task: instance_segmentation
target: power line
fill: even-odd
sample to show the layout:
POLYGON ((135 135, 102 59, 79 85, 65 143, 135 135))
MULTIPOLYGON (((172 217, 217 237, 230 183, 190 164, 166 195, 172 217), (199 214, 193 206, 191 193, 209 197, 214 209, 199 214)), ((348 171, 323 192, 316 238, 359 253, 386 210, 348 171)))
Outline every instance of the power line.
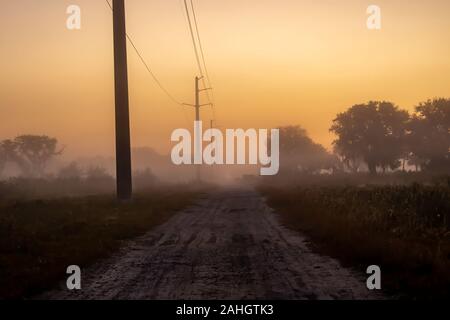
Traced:
MULTIPOLYGON (((131 37, 130 37, 127 32, 126 36, 131 45, 146 69, 160 89, 167 95, 170 100, 176 104, 182 106, 182 103, 175 98, 162 84, 151 69, 137 48, 137 47, 131 37)), ((108 0, 105 0, 112 11, 114 9, 108 0)))
POLYGON ((190 14, 188 7, 187 0, 184 0, 184 4, 186 12, 189 28, 193 45, 195 55, 197 63, 198 68, 201 76, 203 77, 204 76, 199 54, 197 47, 197 43, 196 42, 192 24, 190 14))
MULTIPOLYGON (((204 52, 201 39, 197 21, 193 0, 190 0, 193 17, 197 36, 198 41, 203 65, 205 72, 206 78, 208 82, 208 87, 212 88, 212 86, 209 75, 208 69, 206 65, 205 55, 204 52)), ((207 94, 208 100, 213 103, 211 105, 211 106, 213 114, 213 120, 215 121, 216 117, 215 108, 215 104, 214 91, 212 90, 211 92, 212 98, 212 102, 211 100, 209 96, 209 92, 207 90, 207 94)), ((204 87, 205 85, 203 81, 204 87)))
MULTIPOLYGON (((193 28, 187 2, 187 0, 184 0, 184 4, 186 12, 189 28, 191 35, 192 40, 195 54, 198 67, 200 74, 202 77, 202 83, 205 88, 207 87, 205 81, 205 74, 208 83, 208 87, 212 87, 210 79, 208 70, 206 65, 205 56, 200 35, 199 29, 194 7, 193 0, 190 0, 190 4, 194 23, 195 29, 195 35, 193 28), (198 49, 199 47, 200 51, 200 56, 198 49), (197 42, 198 40, 198 48, 197 47, 197 42), (200 59, 202 62, 201 64, 200 59)), ((213 115, 214 121, 216 117, 215 110, 215 101, 213 91, 212 94, 212 100, 210 97, 209 92, 210 91, 206 90, 206 94, 209 102, 213 102, 211 104, 213 115)))
POLYGON ((128 34, 127 33, 127 38, 137 54, 143 64, 156 83, 165 94, 175 103, 181 105, 181 101, 180 103, 162 84, 152 71, 140 53, 132 40, 128 34))
POLYGON ((203 49, 202 42, 200 36, 198 25, 194 7, 193 0, 190 0, 195 28, 197 37, 202 60, 205 73, 208 83, 209 86, 211 86, 211 83, 207 67, 206 66, 205 57, 203 49))

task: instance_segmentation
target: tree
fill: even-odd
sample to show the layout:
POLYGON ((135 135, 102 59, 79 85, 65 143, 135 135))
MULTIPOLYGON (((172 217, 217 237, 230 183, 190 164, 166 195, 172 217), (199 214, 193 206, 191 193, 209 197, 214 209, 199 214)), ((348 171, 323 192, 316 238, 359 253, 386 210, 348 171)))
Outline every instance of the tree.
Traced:
POLYGON ((86 181, 88 186, 89 186, 88 190, 90 190, 94 193, 102 192, 106 192, 114 189, 114 179, 108 172, 105 168, 99 166, 95 166, 87 169, 86 176, 86 181))
POLYGON ((0 175, 8 162, 13 163, 17 165, 24 175, 30 175, 30 169, 28 165, 24 159, 19 155, 18 146, 16 142, 12 140, 8 139, 0 142, 0 175))
POLYGON ((57 177, 60 179, 72 180, 76 180, 81 179, 83 173, 79 166, 76 162, 73 162, 61 168, 58 172, 57 177))
POLYGON ((289 126, 280 128, 280 170, 285 173, 288 172, 306 172, 311 173, 323 169, 328 169, 333 168, 336 162, 333 156, 322 146, 314 142, 307 134, 306 130, 299 126, 289 126))
POLYGON ((450 167, 450 99, 446 99, 440 98, 420 103, 415 109, 415 113, 412 117, 408 125, 408 144, 410 152, 410 164, 416 165, 430 171, 448 171, 450 167))
POLYGON ((145 168, 147 169, 135 171, 133 175, 133 183, 135 188, 138 189, 143 189, 155 186, 156 182, 157 184, 157 179, 150 168, 145 168))
POLYGON ((87 169, 86 178, 89 182, 94 184, 100 182, 108 181, 112 181, 114 180, 112 176, 108 174, 107 170, 103 167, 99 166, 92 166, 87 169))
POLYGON ((28 171, 33 175, 40 176, 44 173, 46 166, 51 159, 62 153, 62 150, 57 152, 57 139, 46 136, 27 135, 23 135, 15 138, 13 142, 15 146, 16 154, 16 162, 21 163, 21 168, 29 167, 28 171))
POLYGON ((3 173, 5 167, 7 162, 6 151, 4 149, 3 142, 0 142, 0 178, 2 177, 3 173))
POLYGON ((388 168, 393 170, 399 167, 401 163, 399 160, 405 154, 405 147, 406 127, 409 116, 407 112, 400 109, 390 102, 384 102, 372 101, 365 104, 354 105, 345 112, 338 114, 330 129, 337 137, 333 143, 335 151, 349 168, 357 169, 359 166, 357 162, 364 161, 372 174, 376 174, 378 166, 384 171, 388 168))

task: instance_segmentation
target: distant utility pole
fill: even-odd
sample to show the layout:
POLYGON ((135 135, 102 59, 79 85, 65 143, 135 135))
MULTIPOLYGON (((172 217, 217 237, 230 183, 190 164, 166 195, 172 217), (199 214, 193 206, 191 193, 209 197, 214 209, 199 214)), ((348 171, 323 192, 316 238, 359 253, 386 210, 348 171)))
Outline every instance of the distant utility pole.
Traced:
POLYGON ((125 7, 124 0, 113 0, 113 22, 114 44, 114 63, 115 85, 115 115, 116 137, 116 168, 117 190, 117 198, 120 200, 130 200, 132 196, 131 150, 130 135, 129 110, 128 84, 127 65, 126 27, 125 20, 125 7))
MULTIPOLYGON (((211 103, 204 104, 200 104, 200 94, 202 91, 211 90, 211 88, 206 88, 200 89, 199 82, 204 77, 195 77, 195 105, 183 103, 186 105, 191 106, 195 108, 195 113, 196 117, 195 120, 197 124, 200 120, 200 107, 212 105, 211 103)), ((194 129, 196 133, 193 135, 197 137, 194 144, 194 162, 196 165, 196 173, 197 177, 197 181, 200 182, 201 180, 201 166, 195 160, 200 160, 197 158, 201 157, 201 153, 202 147, 202 138, 198 138, 200 134, 200 128, 196 125, 194 129)))
MULTIPOLYGON (((210 172, 209 170, 210 174, 211 181, 214 181, 214 167, 211 167, 210 172)), ((214 127, 214 121, 212 118, 210 121, 210 129, 212 130, 214 127)), ((216 150, 215 149, 214 154, 218 151, 216 150)))

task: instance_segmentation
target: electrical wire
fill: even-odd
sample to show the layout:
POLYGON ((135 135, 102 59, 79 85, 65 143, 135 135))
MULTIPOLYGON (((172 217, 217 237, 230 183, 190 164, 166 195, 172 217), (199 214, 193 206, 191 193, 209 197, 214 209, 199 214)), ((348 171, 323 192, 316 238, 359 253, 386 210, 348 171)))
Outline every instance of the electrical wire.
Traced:
POLYGON ((200 35, 198 25, 194 7, 193 0, 190 0, 195 29, 199 46, 201 57, 202 62, 208 84, 211 88, 211 83, 207 67, 206 65, 204 52, 200 35))
MULTIPOLYGON (((162 84, 160 80, 157 78, 155 74, 149 66, 145 59, 144 59, 142 54, 140 52, 129 34, 127 32, 126 36, 140 60, 157 85, 167 96, 174 103, 182 106, 182 103, 175 98, 162 84)), ((105 0, 112 11, 114 9, 113 8, 111 4, 108 0, 105 0)))
POLYGON ((203 69, 200 60, 200 58, 195 37, 191 19, 191 16, 188 7, 187 0, 184 0, 184 4, 186 12, 188 23, 189 28, 193 45, 195 55, 197 63, 198 68, 201 76, 204 77, 203 69))
MULTIPOLYGON (((212 89, 212 86, 209 75, 208 69, 206 65, 206 61, 201 39, 194 5, 192 0, 190 0, 190 4, 195 30, 195 35, 193 28, 189 10, 188 7, 187 0, 184 0, 184 4, 186 12, 189 28, 191 35, 192 40, 197 63, 200 74, 202 77, 202 83, 204 88, 208 88, 205 81, 205 76, 208 83, 208 87, 212 89), (197 46, 197 41, 198 43, 198 49, 197 46), (200 50, 200 55, 198 54, 200 50)), ((209 90, 206 90, 206 94, 208 99, 208 102, 211 103, 211 108, 213 115, 213 121, 216 121, 215 102, 214 93, 211 89, 212 100, 209 94, 209 90)))

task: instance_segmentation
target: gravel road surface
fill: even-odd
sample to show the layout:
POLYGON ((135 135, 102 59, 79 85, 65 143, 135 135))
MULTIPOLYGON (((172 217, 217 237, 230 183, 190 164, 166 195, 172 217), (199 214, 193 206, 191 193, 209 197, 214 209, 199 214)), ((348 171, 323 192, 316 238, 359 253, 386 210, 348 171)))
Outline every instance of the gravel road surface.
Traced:
POLYGON ((263 197, 254 191, 244 190, 227 190, 213 193, 200 200, 194 205, 176 214, 172 219, 143 236, 128 243, 115 255, 82 271, 82 290, 74 292, 63 288, 65 282, 61 284, 61 289, 56 289, 41 296, 41 299, 246 299, 377 299, 376 295, 366 289, 364 274, 344 268, 334 259, 314 253, 308 247, 306 238, 281 226, 276 215, 266 204, 263 197))

